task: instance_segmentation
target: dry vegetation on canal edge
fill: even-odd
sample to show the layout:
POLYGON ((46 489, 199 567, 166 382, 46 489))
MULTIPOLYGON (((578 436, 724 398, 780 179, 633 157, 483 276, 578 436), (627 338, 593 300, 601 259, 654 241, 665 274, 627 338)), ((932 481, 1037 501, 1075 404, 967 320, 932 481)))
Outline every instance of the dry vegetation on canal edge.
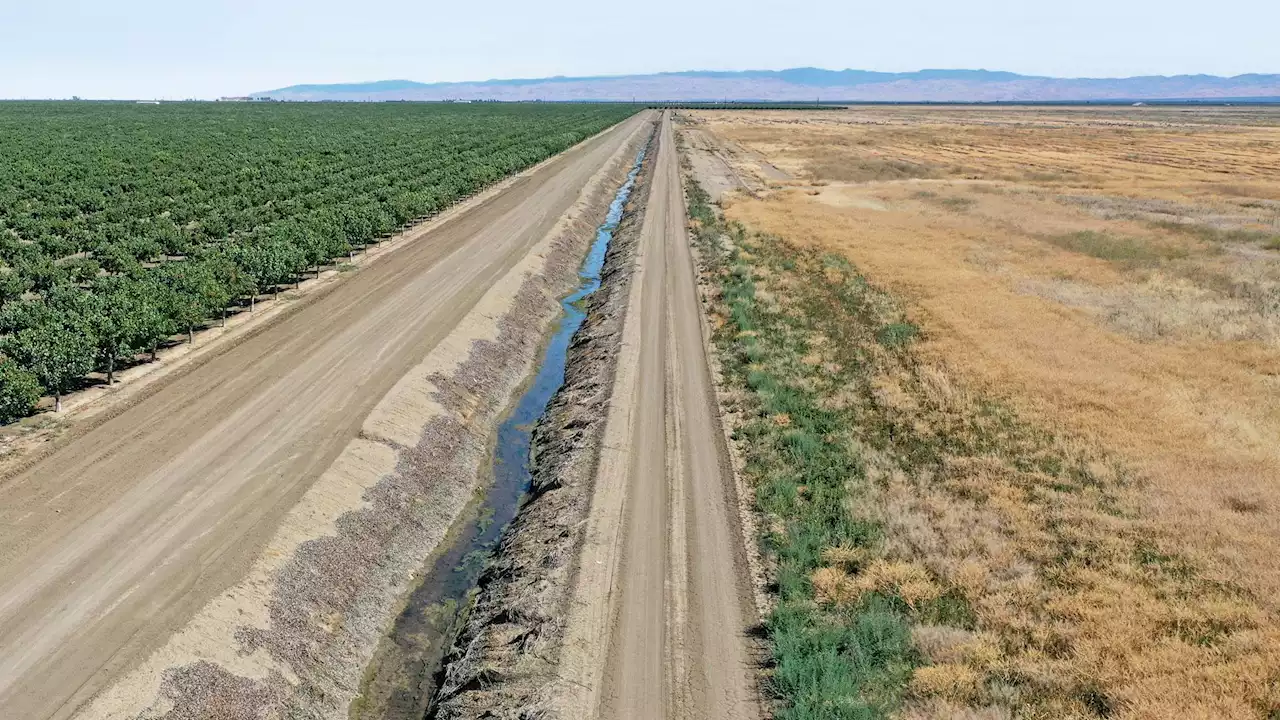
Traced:
POLYGON ((867 546, 828 548, 808 577, 820 608, 858 608, 871 593, 897 598, 912 618, 916 668, 900 706, 907 716, 949 717, 968 707, 978 717, 1134 717, 1268 717, 1280 712, 1280 575, 1273 559, 1280 547, 1280 196, 1280 112, 1248 109, 857 108, 828 114, 695 112, 694 133, 717 139, 736 176, 758 191, 727 196, 727 218, 786 240, 782 244, 748 232, 745 260, 763 316, 798 318, 807 335, 789 348, 769 348, 759 357, 791 357, 773 370, 812 392, 854 425, 838 438, 860 460, 850 517, 879 529, 867 546), (917 609, 944 597, 962 598, 973 616, 944 618, 917 609), (817 312, 868 280, 836 323, 817 312), (920 338, 900 345, 885 326, 920 327, 920 338))

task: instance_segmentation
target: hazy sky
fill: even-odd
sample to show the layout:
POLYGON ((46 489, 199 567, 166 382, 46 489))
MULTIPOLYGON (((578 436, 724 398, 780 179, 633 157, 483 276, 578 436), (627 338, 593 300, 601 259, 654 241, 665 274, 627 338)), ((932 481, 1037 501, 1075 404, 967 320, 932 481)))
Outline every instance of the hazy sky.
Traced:
POLYGON ((631 3, 588 0, 414 0, 0 0, 0 97, 212 97, 272 89, 293 84, 403 78, 425 81, 627 73, 693 69, 779 69, 798 66, 898 71, 928 68, 980 68, 1057 76, 1117 76, 1194 73, 1230 75, 1252 72, 1280 73, 1280 0, 875 0, 653 0, 631 3))

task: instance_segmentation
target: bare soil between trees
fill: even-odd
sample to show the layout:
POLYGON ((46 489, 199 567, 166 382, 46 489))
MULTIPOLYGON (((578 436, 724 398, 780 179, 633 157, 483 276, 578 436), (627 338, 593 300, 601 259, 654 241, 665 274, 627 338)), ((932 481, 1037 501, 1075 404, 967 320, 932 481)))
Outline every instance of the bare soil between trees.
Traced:
POLYGON ((0 489, 0 716, 26 718, 262 718, 301 713, 309 717, 345 717, 362 671, 414 573, 472 497, 492 429, 533 363, 560 294, 573 282, 578 261, 641 139, 645 117, 638 116, 526 174, 401 250, 158 384, 71 435, 0 489))

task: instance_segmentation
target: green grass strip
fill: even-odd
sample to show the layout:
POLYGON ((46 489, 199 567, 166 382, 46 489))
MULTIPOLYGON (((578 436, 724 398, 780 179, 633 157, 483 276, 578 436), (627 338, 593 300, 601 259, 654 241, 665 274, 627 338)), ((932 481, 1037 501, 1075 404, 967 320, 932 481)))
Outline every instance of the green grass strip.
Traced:
MULTIPOLYGON (((754 277, 763 266, 772 275, 804 273, 803 283, 823 282, 822 276, 799 269, 774 242, 720 222, 701 188, 689 183, 690 215, 695 221, 695 238, 711 276, 719 280, 721 310, 729 320, 713 333, 727 382, 745 395, 743 420, 735 432, 744 450, 745 472, 761 512, 773 522, 761 539, 765 554, 776 563, 777 606, 767 620, 773 666, 768 686, 778 703, 777 717, 783 720, 844 720, 885 718, 901 705, 904 689, 918 660, 910 642, 909 610, 899 599, 872 593, 850 608, 819 605, 810 578, 823 565, 822 552, 829 547, 874 549, 881 540, 881 527, 851 511, 866 476, 847 439, 852 419, 848 412, 823 409, 824 371, 802 362, 818 317, 841 309, 802 302, 783 305, 760 299, 754 277)), ((908 344, 915 335, 915 327, 898 323, 878 328, 886 345, 908 344)))

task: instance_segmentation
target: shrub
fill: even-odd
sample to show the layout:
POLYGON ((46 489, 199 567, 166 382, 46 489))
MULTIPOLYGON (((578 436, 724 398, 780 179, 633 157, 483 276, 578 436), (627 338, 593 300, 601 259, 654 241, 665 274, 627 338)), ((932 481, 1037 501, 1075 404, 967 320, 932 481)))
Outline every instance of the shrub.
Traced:
POLYGON ((0 424, 8 423, 29 414, 41 396, 41 388, 34 375, 21 368, 16 362, 9 358, 0 355, 0 424))

